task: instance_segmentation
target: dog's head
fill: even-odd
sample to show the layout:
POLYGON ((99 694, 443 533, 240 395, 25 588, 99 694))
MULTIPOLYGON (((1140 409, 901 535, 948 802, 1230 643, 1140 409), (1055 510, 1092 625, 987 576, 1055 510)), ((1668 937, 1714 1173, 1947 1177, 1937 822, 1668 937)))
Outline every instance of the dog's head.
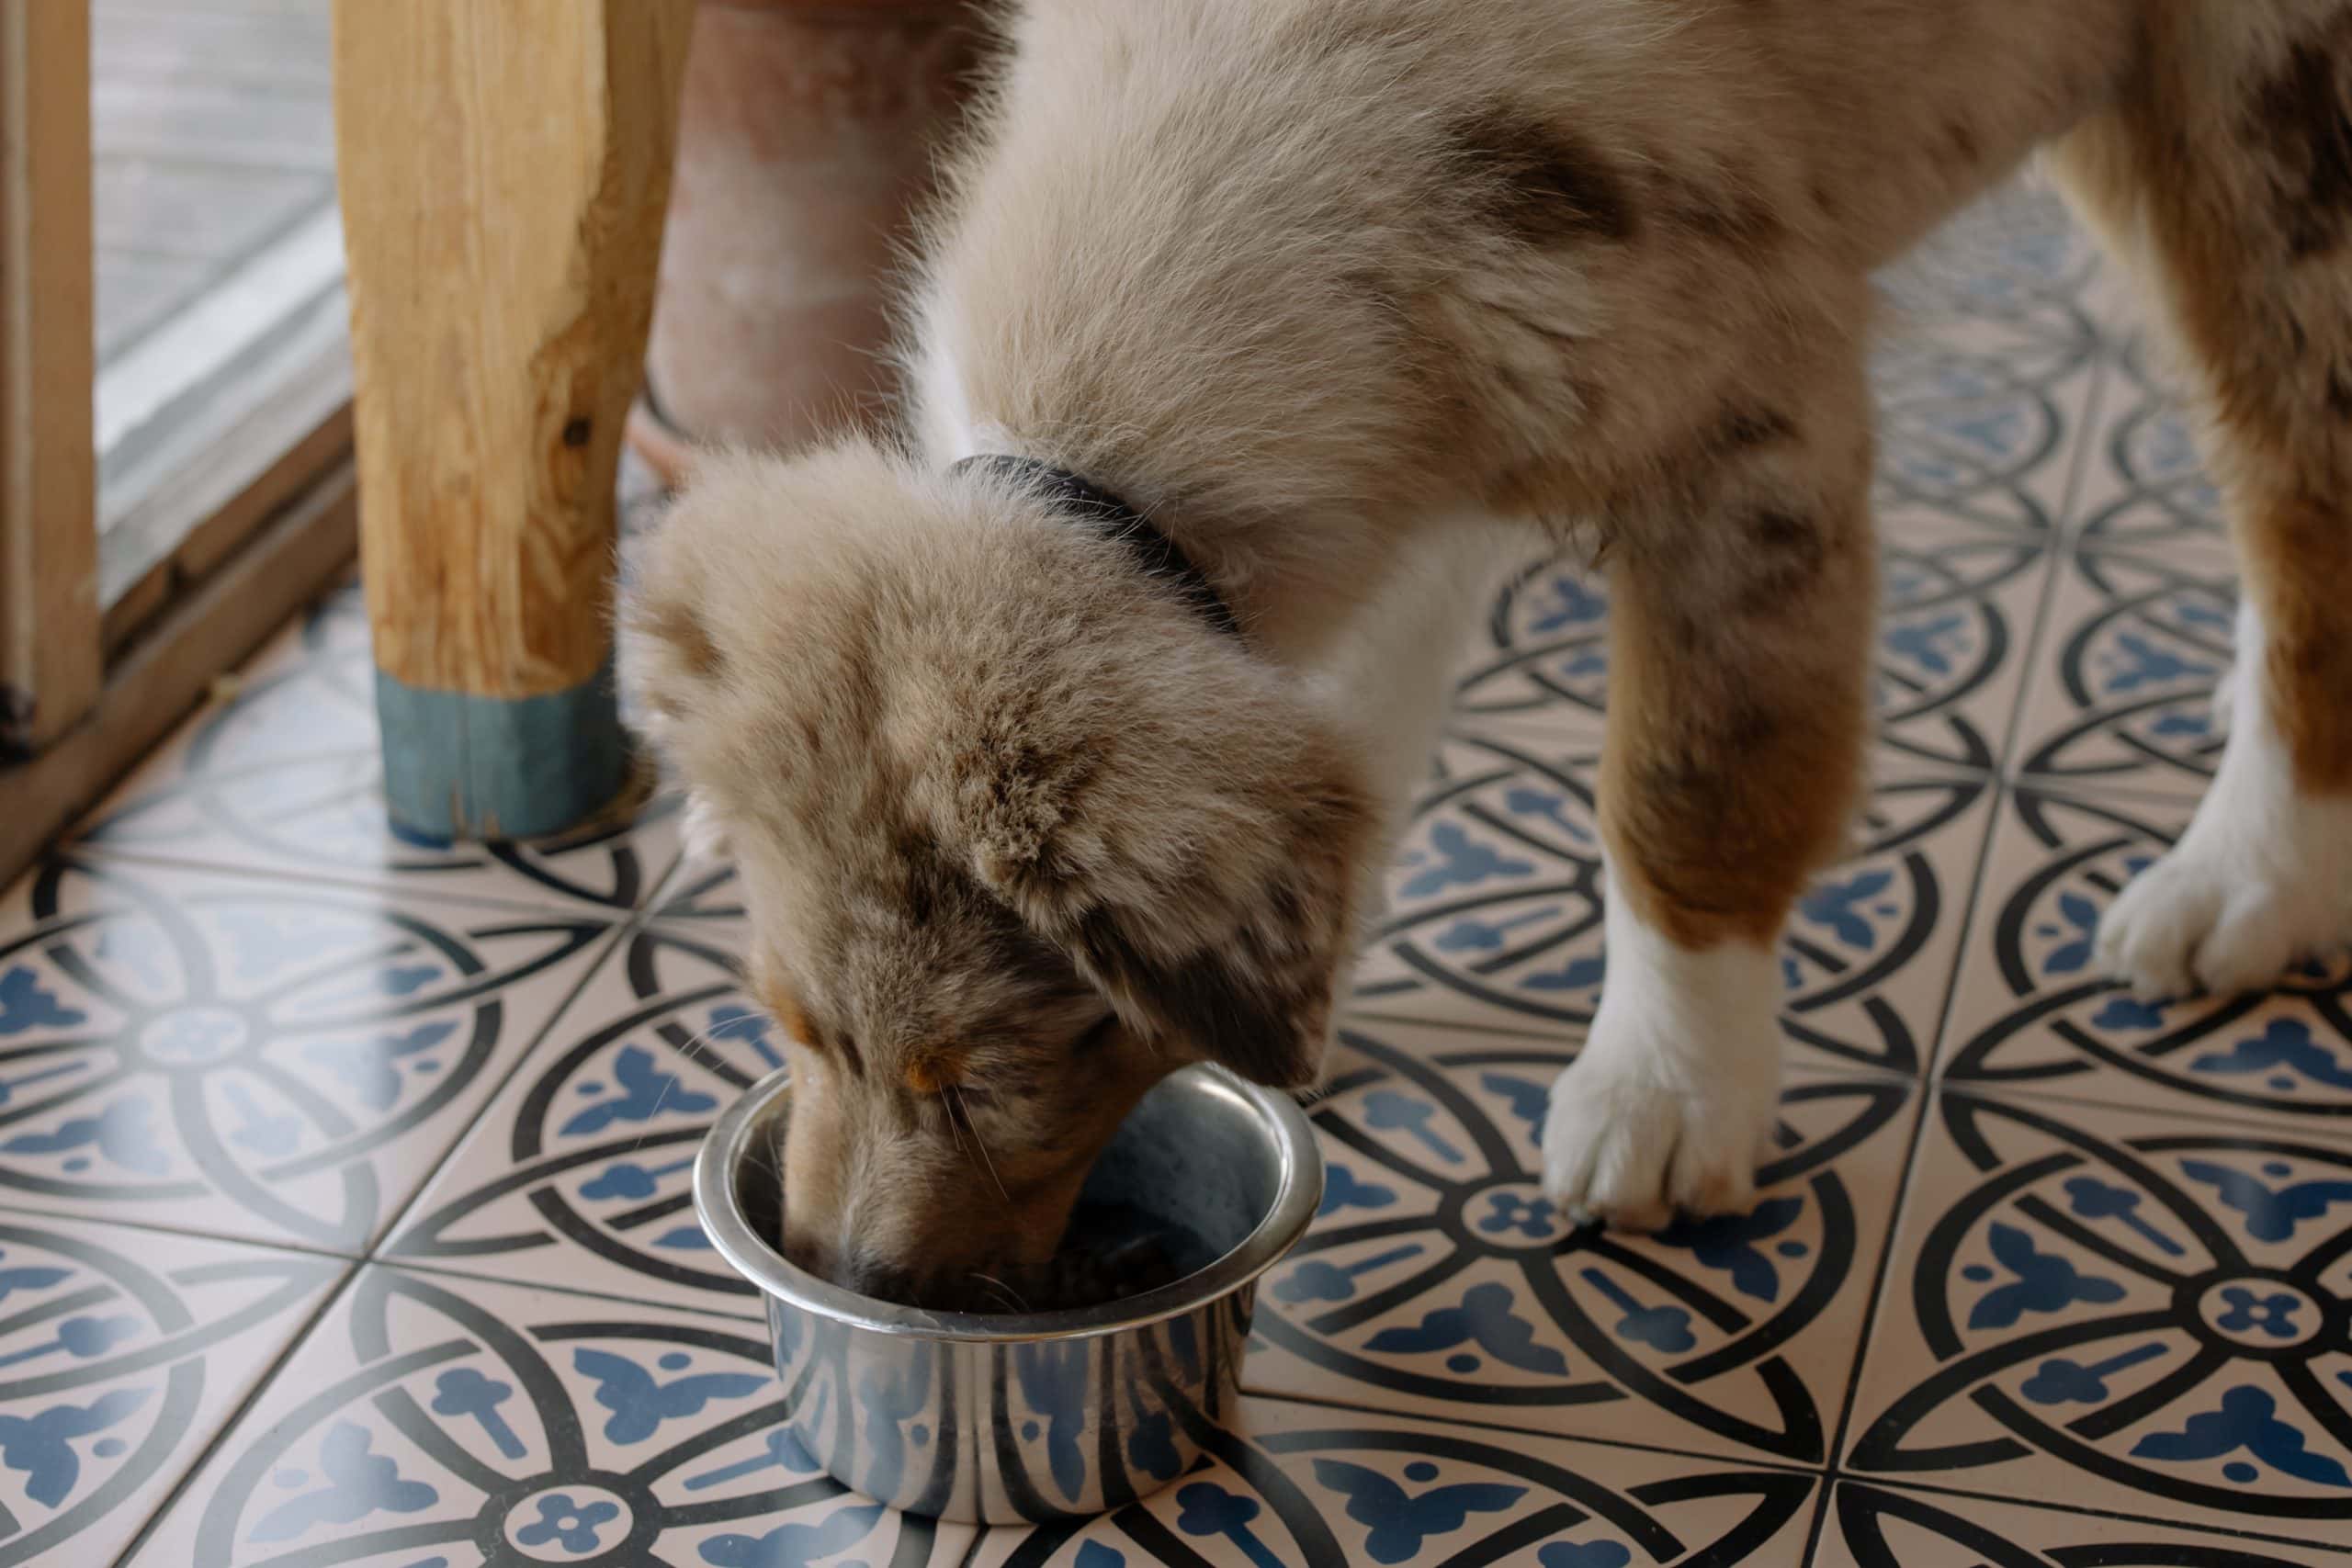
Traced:
POLYGON ((1310 1084, 1324 1050, 1374 818, 1356 754, 1289 677, 1141 571, 1125 548, 1001 479, 930 475, 861 443, 791 460, 731 456, 708 460, 635 562, 623 609, 622 674, 639 726, 735 859, 751 919, 748 984, 798 1044, 786 1161, 786 1251, 801 1265, 854 1288, 946 1305, 1042 1262, 1056 1247, 1084 1176, 1125 1112, 1163 1074, 1207 1059, 1269 1087, 1310 1084))

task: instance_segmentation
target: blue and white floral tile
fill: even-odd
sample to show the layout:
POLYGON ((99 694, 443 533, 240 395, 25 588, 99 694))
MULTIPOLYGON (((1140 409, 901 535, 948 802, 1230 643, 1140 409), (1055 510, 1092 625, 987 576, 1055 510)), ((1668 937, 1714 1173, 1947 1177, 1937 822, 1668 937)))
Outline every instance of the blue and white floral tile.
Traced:
POLYGON ((2110 369, 2102 385, 2097 428, 2088 434, 2075 543, 2087 551, 2129 550, 2154 561, 2169 561, 2208 575, 2226 573, 2233 557, 2219 490, 2199 460, 2193 421, 2171 360, 2156 342, 2109 344, 2110 369))
MULTIPOLYGON (((2025 671, 2024 657, 2044 595, 2051 557, 2039 529, 2001 531, 1930 510, 1894 509, 1881 514, 1881 609, 1871 692, 1882 750, 1911 764, 1949 772, 1991 771, 1996 765, 2025 671)), ((1604 576, 1553 561, 1508 585, 1487 617, 1482 640, 1464 662, 1453 699, 1453 726, 1459 733, 1532 743, 1580 744, 1597 751, 1603 725, 1608 666, 1608 586, 1604 576)))
POLYGON ((2092 441, 2077 537, 2056 570, 2051 608, 2023 702, 2011 772, 2028 784, 2199 797, 2217 766, 2225 732, 2211 708, 2213 694, 2233 665, 2236 567, 2227 541, 2219 493, 2199 461, 2188 418, 2130 356, 2120 357, 2109 381, 2100 426, 2092 441))
POLYGON ((1963 956, 1938 1075, 1953 1085, 2135 1106, 2197 1117, 2271 1122, 2334 1135, 2352 1136, 2352 961, 2306 965, 2266 995, 2139 1002, 2101 973, 2093 946, 2098 920, 2120 887, 2155 861, 2188 822, 2189 803, 2119 795, 2075 796, 2020 790, 2007 797, 1963 956))
POLYGON ((2091 302, 2115 274, 2054 190, 2024 179, 2002 186, 1948 220, 1928 243, 1882 272, 1877 281, 1882 304, 1880 332, 1895 341, 1950 333, 1963 346, 1978 343, 1988 328, 2004 327, 2029 333, 2036 339, 2096 347, 2103 320, 2091 302))
POLYGON ((1796 1076, 1784 1093, 1779 1155, 1764 1171, 1765 1195, 1748 1216, 1680 1224, 1651 1238, 1564 1224, 1540 1197, 1538 1136, 1552 1082, 1572 1054, 1554 1042, 1363 1021, 1349 1027, 1329 1092, 1312 1111, 1327 1159, 1327 1193, 1309 1237, 1264 1283, 1246 1381, 1252 1391, 1556 1434, 1615 1439, 1791 1464, 1824 1461, 1853 1367, 1856 1341, 1886 1238, 1917 1102, 1910 1086, 1894 1078, 1796 1076))
MULTIPOLYGON (((1923 268, 1891 271, 1879 279, 1882 305, 1869 366, 1871 386, 1882 407, 1907 394, 1938 394, 1943 402, 1968 400, 1987 412, 2024 393, 2068 389, 2072 378, 2095 365, 2102 350, 2086 300, 2095 278, 2078 269, 2070 276, 2024 279, 2013 272, 1931 279, 1923 268), (2012 297, 1997 309, 1970 309, 1964 301, 1930 297, 1954 287, 2007 288, 2012 297), (1985 375, 1961 381, 1943 379, 1940 371, 1962 365, 1984 367, 1985 375)), ((2049 517, 2028 512, 2013 520, 2024 527, 2048 526, 2049 517)), ((1976 442, 1977 452, 2012 450, 2008 443, 1976 442)), ((2050 258, 2071 265, 2089 257, 2050 258)), ((1942 253, 1928 262, 1950 259, 1942 253)))
MULTIPOLYGON (((1598 747, 1487 734, 1450 737, 1390 871, 1387 911, 1355 976, 1354 1002, 1361 1011, 1471 1027, 1578 1034, 1589 1024, 1605 975, 1600 844, 1593 801, 1598 747)), ((1819 1067, 1917 1071, 1930 1055, 1960 932, 1953 917, 1974 876, 1990 818, 1991 786, 1982 775, 1935 776, 1889 758, 1876 782, 1858 851, 1815 882, 1798 908, 1782 945, 1785 1036, 1795 1060, 1819 1067)))
POLYGON ((742 1089, 785 1063, 776 1027, 739 991, 729 947, 695 921, 661 919, 636 931, 607 958, 555 1032, 531 1053, 384 1247, 384 1258, 424 1265, 754 1316, 762 1310, 753 1291, 712 1250, 691 1209, 691 1167, 706 1129, 742 1089))
POLYGON ((1608 585, 1605 576, 1566 560, 1554 560, 1531 569, 1506 584, 1462 655, 1450 710, 1452 724, 1464 732, 1530 736, 1563 745, 1578 741, 1597 750, 1603 724, 1608 665, 1608 585))
POLYGON ((1881 517, 1880 608, 1870 690, 1880 751, 1925 770, 1988 773, 1997 766, 2014 706, 2026 677, 2026 653, 2044 603, 2052 557, 2040 539, 1988 530, 1936 516, 1894 513, 1881 517))
POLYGON ((155 1528, 134 1562, 141 1568, 298 1568, 332 1563, 454 1568, 537 1563, 737 1568, 806 1562, 924 1562, 933 1555, 935 1528, 844 1493, 786 1434, 764 1329, 747 1323, 370 1265, 333 1306, 155 1528))
POLYGON ((0 1213, 0 1565, 109 1562, 124 1547, 310 1318, 346 1266, 337 1260, 179 1235, 19 1213, 0 1213))
POLYGON ((1879 277, 1883 308, 1871 373, 1881 430, 1877 500, 1882 515, 1926 513, 1999 532, 2046 539, 2058 526, 2074 479, 2075 451, 2105 365, 2098 326, 2086 303, 2102 270, 2098 253, 2049 194, 2012 187, 1996 193, 1948 223, 1933 243, 1879 277))
POLYGON ((1811 1562, 1817 1568, 2082 1568, 2094 1562, 2101 1568, 2339 1568, 2345 1559, 2334 1551, 2255 1535, 2191 1530, 2143 1520, 2105 1517, 1840 1481, 1834 1487, 1828 1519, 1811 1562))
POLYGON ((2197 561, 2193 553, 2076 549, 2061 564, 2040 655, 2027 689, 2011 768, 2015 778, 2028 786, 2156 795, 2193 802, 2201 796, 2220 761, 2226 731, 2213 710, 2213 695, 2233 665, 2236 596, 2233 574, 2225 563, 2197 561))
POLYGON ((0 905, 0 1202, 354 1254, 369 1246, 589 970, 614 929, 594 911, 429 901, 402 893, 70 855, 36 867, 0 905))
POLYGON ((1238 1428, 1206 1463, 1155 1496, 1095 1520, 1034 1530, 1012 1528, 985 1531, 956 1562, 967 1568, 1117 1568, 1353 1564, 1413 1565, 1504 1563, 1536 1568, 1648 1568, 1655 1564, 1742 1563, 1756 1568, 1794 1568, 1803 1562, 1817 1483, 1810 1474, 1261 1399, 1247 1399, 1238 1428))
POLYGON ((2352 1543, 2352 1141, 2118 1108, 1980 1096, 1945 1089, 1917 1158, 1841 1462, 1851 1478, 1924 1484, 2334 1544, 2352 1543))
POLYGON ((750 927, 740 884, 732 865, 683 856, 662 889, 652 913, 658 919, 681 931, 696 931, 703 942, 741 957, 748 944, 750 927))
POLYGON ((675 857, 679 841, 667 807, 658 804, 631 823, 616 818, 542 841, 443 846, 408 839, 389 829, 380 790, 380 761, 368 631, 356 589, 347 589, 316 608, 274 643, 78 828, 74 840, 81 852, 402 887, 420 895, 583 908, 619 915, 644 901, 675 857))
POLYGON ((1929 518, 2027 544, 2046 545, 2061 534, 2077 473, 2079 446, 2108 369, 2077 305, 2063 298, 2042 298, 2007 314, 1890 316, 1871 364, 1879 444, 1872 500, 1884 534, 1894 538, 1909 524, 1929 518))
POLYGON ((2050 337, 2017 323, 1979 320, 1925 338, 1898 333, 1885 340, 1871 363, 1878 445, 1872 502, 1883 525, 1897 529, 1905 521, 1931 518, 2032 543, 2048 543, 2061 531, 2076 479, 2077 457, 2107 368, 2091 340, 2070 331, 2050 337))

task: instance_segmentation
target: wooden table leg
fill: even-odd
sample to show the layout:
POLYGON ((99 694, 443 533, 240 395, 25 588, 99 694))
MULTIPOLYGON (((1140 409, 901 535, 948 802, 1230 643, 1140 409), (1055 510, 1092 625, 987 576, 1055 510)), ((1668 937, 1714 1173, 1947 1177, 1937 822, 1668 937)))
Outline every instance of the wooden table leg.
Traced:
POLYGON ((396 827, 435 839, 539 835, 571 826, 616 797, 628 773, 611 679, 608 613, 616 537, 614 489, 626 412, 639 379, 658 261, 692 0, 335 0, 336 139, 353 326, 363 570, 373 634, 388 804, 396 827))

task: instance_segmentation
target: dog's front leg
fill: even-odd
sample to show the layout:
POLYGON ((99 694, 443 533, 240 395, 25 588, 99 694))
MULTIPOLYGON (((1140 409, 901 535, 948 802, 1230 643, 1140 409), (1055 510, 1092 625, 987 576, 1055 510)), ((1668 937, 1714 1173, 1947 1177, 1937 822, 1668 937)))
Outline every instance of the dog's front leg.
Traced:
POLYGON ((1620 533, 1612 585, 1611 698, 1600 804, 1609 869, 1605 991, 1582 1053, 1554 1087, 1543 1140, 1545 1191, 1567 1212, 1640 1229, 1663 1225, 1679 1210, 1712 1214, 1747 1205, 1757 1161, 1773 1129, 1780 1079, 1778 933, 1806 877, 1841 847, 1860 774, 1873 579, 1866 405, 1858 365, 1838 367, 1844 398, 1826 400, 1816 381, 1802 404, 1748 413, 1709 447, 1707 473, 1680 517, 1632 522, 1620 533))

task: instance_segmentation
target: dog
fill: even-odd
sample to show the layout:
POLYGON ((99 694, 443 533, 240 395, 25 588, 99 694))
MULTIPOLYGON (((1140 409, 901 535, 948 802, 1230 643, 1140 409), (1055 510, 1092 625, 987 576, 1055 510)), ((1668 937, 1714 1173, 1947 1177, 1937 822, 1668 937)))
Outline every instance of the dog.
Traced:
POLYGON ((2182 840, 2108 910, 2099 952, 2143 995, 2249 989, 2344 936, 2352 839, 2352 3, 2329 0, 1034 0, 1016 14, 908 290, 905 429, 797 456, 709 455, 648 547, 622 611, 623 682, 648 739, 739 867, 752 935, 747 985, 797 1043, 784 1227, 793 1260, 852 1288, 937 1303, 1052 1254, 1088 1168, 1136 1100, 1172 1068, 1202 1060, 1288 1090, 1316 1083, 1344 973, 1445 705, 1446 651, 1506 571, 1543 551, 1595 549, 1611 576, 1611 693, 1600 786, 1609 978, 1588 1041, 1554 1089, 1542 1139, 1544 1190, 1568 1213, 1637 1229, 1747 1206, 1780 1086, 1776 941, 1795 897, 1845 839, 1861 773, 1874 589, 1868 275, 2036 152, 2160 304, 2193 368, 2245 571, 2233 730, 2215 784, 2182 840))

